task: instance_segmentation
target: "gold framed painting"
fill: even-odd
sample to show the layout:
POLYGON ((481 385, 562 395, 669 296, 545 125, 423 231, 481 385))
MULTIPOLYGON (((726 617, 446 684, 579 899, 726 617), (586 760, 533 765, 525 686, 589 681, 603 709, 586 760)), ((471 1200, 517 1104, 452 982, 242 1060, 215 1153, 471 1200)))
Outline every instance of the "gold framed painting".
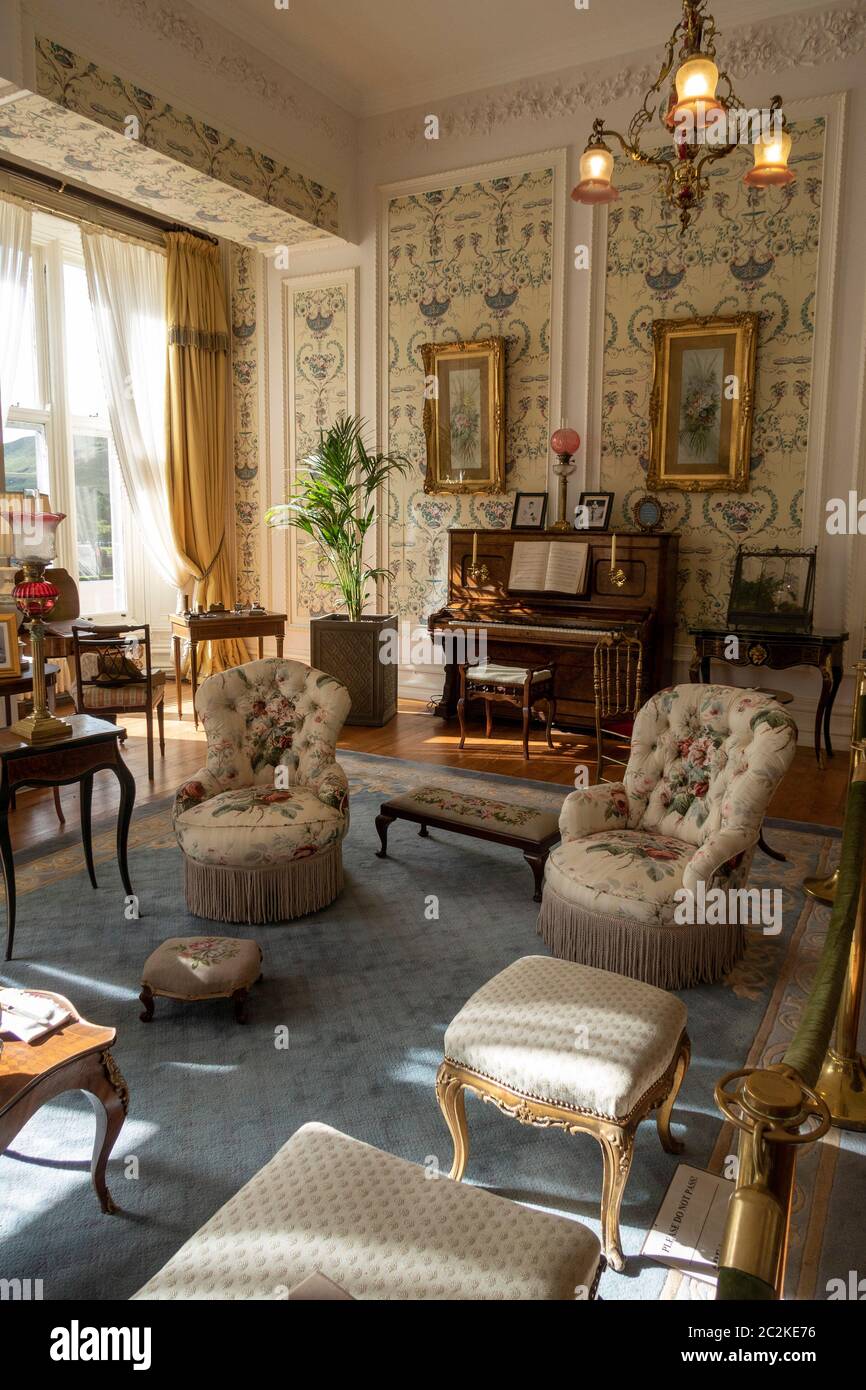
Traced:
POLYGON ((424 424, 428 465, 423 489, 429 493, 496 493, 505 492, 505 338, 499 337, 473 341, 424 344, 421 348, 425 377, 424 424))
POLYGON ((650 443, 647 485, 651 490, 711 491, 746 491, 748 487, 754 402, 755 368, 759 315, 753 312, 724 317, 699 317, 687 320, 655 320, 652 325, 654 352, 652 389, 650 400, 650 443))

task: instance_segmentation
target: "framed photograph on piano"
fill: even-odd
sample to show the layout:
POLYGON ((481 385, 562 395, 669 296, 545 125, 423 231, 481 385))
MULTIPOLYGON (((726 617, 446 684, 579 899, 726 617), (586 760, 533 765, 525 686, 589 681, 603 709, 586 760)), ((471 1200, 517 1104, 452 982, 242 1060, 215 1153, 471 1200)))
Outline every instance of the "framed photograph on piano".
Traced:
POLYGON ((428 493, 501 493, 505 491, 505 338, 499 337, 473 341, 424 344, 420 347, 425 373, 423 420, 426 440, 427 466, 424 489, 428 493))
POLYGON ((537 493, 516 492, 510 530, 537 531, 544 531, 548 496, 547 492, 537 493))

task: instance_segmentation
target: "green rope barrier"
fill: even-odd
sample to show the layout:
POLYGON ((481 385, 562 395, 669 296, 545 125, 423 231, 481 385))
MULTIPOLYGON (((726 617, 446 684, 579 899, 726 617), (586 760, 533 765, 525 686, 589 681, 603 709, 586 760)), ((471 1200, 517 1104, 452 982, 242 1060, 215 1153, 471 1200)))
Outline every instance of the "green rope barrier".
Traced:
POLYGON ((864 852, 866 848, 866 781, 857 781, 849 788, 842 843, 839 877, 826 940, 813 984, 800 1023, 783 1059, 785 1064, 794 1068, 809 1087, 814 1086, 819 1076, 832 1035, 848 965, 861 888, 864 852))

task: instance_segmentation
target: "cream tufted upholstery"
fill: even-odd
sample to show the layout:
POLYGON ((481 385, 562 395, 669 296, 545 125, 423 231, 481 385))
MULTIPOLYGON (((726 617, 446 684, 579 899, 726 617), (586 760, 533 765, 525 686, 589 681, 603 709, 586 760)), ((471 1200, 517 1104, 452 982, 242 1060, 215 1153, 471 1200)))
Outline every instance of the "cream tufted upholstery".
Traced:
POLYGON ((676 996, 619 975, 547 957, 533 956, 517 960, 474 993, 447 1028, 444 1044, 445 1059, 473 1071, 529 1098, 615 1120, 627 1120, 643 1096, 666 1071, 677 1051, 687 1019, 687 1009, 676 996))
POLYGON ((578 789, 565 800, 560 819, 562 844, 550 854, 539 929, 553 950, 570 958, 640 976, 668 988, 714 978, 731 967, 742 946, 742 931, 717 931, 717 943, 698 960, 689 942, 690 962, 680 970, 674 959, 685 943, 675 943, 674 932, 695 933, 696 927, 685 925, 670 931, 654 965, 641 966, 648 952, 638 934, 620 950, 606 930, 612 917, 671 929, 675 911, 674 893, 681 888, 695 892, 700 881, 709 887, 737 888, 746 880, 768 802, 794 758, 797 733, 793 720, 772 698, 753 690, 691 684, 662 691, 644 704, 635 721, 630 755, 623 782, 578 789))
POLYGON ((197 706, 208 739, 207 765, 177 791, 173 811, 173 826, 186 863, 187 900, 192 912, 218 920, 275 921, 319 908, 332 900, 342 883, 340 845, 349 825, 348 780, 335 758, 336 741, 351 704, 347 690, 332 677, 298 662, 279 659, 260 660, 211 677, 198 689, 197 706))
POLYGON ((579 1222, 529 1209, 476 1188, 464 1188, 444 1177, 430 1178, 425 1169, 360 1142, 322 1124, 310 1123, 300 1128, 267 1165, 223 1206, 136 1295, 135 1299, 274 1299, 318 1271, 354 1298, 372 1300, 571 1300, 592 1288, 599 1266, 599 1241, 579 1222))

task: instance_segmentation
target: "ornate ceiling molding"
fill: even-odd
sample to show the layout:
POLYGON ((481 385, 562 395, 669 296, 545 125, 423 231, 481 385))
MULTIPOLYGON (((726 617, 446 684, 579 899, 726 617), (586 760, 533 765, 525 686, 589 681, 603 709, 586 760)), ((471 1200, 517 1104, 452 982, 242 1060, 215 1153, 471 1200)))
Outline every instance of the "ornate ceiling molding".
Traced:
MULTIPOLYGON (((198 67, 306 127, 317 131, 339 148, 350 148, 354 143, 354 123, 349 115, 343 121, 315 107, 303 94, 297 95, 282 81, 275 78, 257 58, 255 50, 245 46, 233 35, 214 26, 213 22, 173 0, 104 0, 118 18, 134 24, 187 55, 198 67)), ((326 101, 314 88, 309 87, 310 92, 326 101)))
MULTIPOLYGON (((605 108, 622 99, 641 97, 657 76, 658 58, 656 54, 649 62, 625 67, 611 63, 587 67, 585 77, 577 67, 574 79, 548 77, 524 81, 493 89, 481 96, 471 96, 433 105, 440 122, 441 136, 458 137, 489 134, 504 124, 523 120, 552 119, 584 115, 587 108, 605 108)), ((722 33, 725 65, 734 78, 743 80, 755 73, 829 64, 859 54, 866 46, 866 6, 859 0, 852 4, 803 15, 788 16, 722 33)), ((423 121, 418 113, 426 107, 384 118, 371 118, 368 124, 374 147, 417 142, 423 131, 423 121)))

